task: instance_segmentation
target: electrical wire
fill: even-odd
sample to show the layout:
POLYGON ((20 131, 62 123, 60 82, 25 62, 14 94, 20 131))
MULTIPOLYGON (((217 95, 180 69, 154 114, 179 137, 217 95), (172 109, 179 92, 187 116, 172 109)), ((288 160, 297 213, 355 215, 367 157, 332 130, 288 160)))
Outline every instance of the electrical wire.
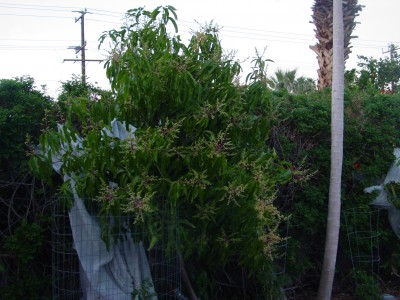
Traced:
POLYGON ((39 8, 21 7, 17 7, 9 5, 4 5, 0 3, 0 8, 16 9, 29 10, 33 10, 48 11, 52 11, 52 12, 57 11, 66 12, 70 10, 61 9, 39 8))
POLYGON ((42 5, 32 4, 28 4, 12 3, 0 2, 0 5, 15 6, 16 6, 16 8, 28 7, 37 8, 43 8, 62 9, 67 10, 74 9, 79 9, 79 7, 64 6, 60 6, 42 5))
MULTIPOLYGON (((257 35, 255 32, 269 33, 274 34, 282 34, 292 36, 302 36, 312 38, 312 35, 308 34, 297 33, 289 32, 275 31, 252 28, 232 26, 227 26, 221 25, 220 27, 223 29, 232 33, 240 33, 245 34, 252 33, 253 35, 257 35), (226 30, 227 28, 235 29, 234 30, 226 30)), ((2 6, 6 6, 10 8, 15 6, 15 8, 28 9, 42 10, 59 11, 67 11, 70 9, 80 9, 77 7, 55 6, 41 5, 34 5, 20 4, 0 3, 0 7, 2 6)), ((88 8, 88 11, 93 14, 115 18, 117 17, 123 19, 125 15, 124 13, 110 11, 91 8, 88 8), (102 13, 95 13, 91 11, 98 11, 102 13)), ((184 23, 194 25, 199 25, 199 23, 194 21, 190 21, 178 20, 178 23, 184 23)), ((91 20, 99 22, 116 23, 117 22, 111 22, 103 20, 93 19, 91 20)), ((367 40, 362 41, 379 42, 385 42, 387 41, 367 40)), ((185 26, 191 26, 189 25, 182 25, 185 26)), ((44 16, 38 16, 39 18, 44 16)), ((58 15, 53 17, 59 17, 58 15)), ((11 14, 14 15, 19 15, 17 14, 11 14)))
POLYGON ((25 17, 29 17, 44 18, 51 18, 66 19, 70 19, 73 17, 62 16, 44 15, 38 15, 24 14, 20 14, 4 13, 0 13, 0 15, 5 16, 25 17))
MULTIPOLYGON (((291 44, 299 44, 308 45, 315 44, 316 40, 312 34, 308 34, 260 29, 236 26, 225 26, 219 23, 220 31, 219 36, 224 39, 251 40, 259 41, 275 46, 278 42, 284 45, 291 44)), ((73 19, 72 10, 77 11, 83 11, 83 8, 74 6, 41 5, 33 4, 7 3, 0 1, 0 8, 4 9, 0 15, 14 17, 26 17, 64 19, 73 19), (61 15, 49 14, 50 15, 22 13, 22 11, 29 11, 61 13, 61 15), (9 13, 5 13, 6 9, 12 11, 9 13), (66 17, 65 13, 72 14, 66 17)), ((78 40, 44 39, 22 39, 0 38, 1 41, 23 42, 20 46, 15 44, 0 45, 0 51, 52 51, 63 50, 67 51, 67 46, 43 45, 39 46, 34 44, 40 42, 74 42, 78 43, 78 40)), ((87 13, 94 17, 85 17, 86 21, 108 24, 122 25, 124 20, 126 20, 126 13, 91 8, 87 8, 87 13)), ((351 43, 353 49, 379 49, 387 46, 387 41, 365 39, 354 39, 351 43)), ((198 21, 177 20, 178 25, 181 28, 180 33, 187 34, 193 33, 193 27, 197 28, 201 25, 198 21)), ((283 60, 278 63, 285 66, 294 63, 303 66, 303 69, 311 70, 311 64, 302 63, 283 60)), ((98 51, 98 49, 87 48, 87 50, 98 51)), ((393 44, 400 44, 396 40, 393 44)), ((89 41, 93 43, 98 41, 89 41)))
MULTIPOLYGON (((221 25, 221 36, 243 39, 264 40, 271 40, 279 42, 289 42, 288 40, 295 43, 302 43, 299 41, 304 41, 304 43, 313 43, 312 35, 308 34, 266 30, 254 28, 231 26, 225 26, 221 25), (292 41, 295 36, 296 41, 292 41), (232 33, 229 35, 224 32, 232 33), (255 36, 259 36, 260 38, 255 38, 255 36), (249 37, 250 34, 253 37, 249 37), (301 37, 307 37, 305 38, 299 38, 301 37)), ((80 8, 71 6, 39 5, 8 3, 0 2, 0 7, 7 8, 54 11, 68 12, 72 9, 82 9, 80 8)), ((123 19, 125 15, 124 13, 110 11, 92 8, 88 8, 88 12, 94 15, 123 19)), ((0 13, 0 15, 7 16, 27 17, 50 18, 59 18, 61 19, 72 18, 65 16, 43 15, 8 13, 0 13)), ((361 44, 353 42, 353 45, 359 48, 381 48, 382 44, 361 44)), ((192 25, 200 26, 198 22, 192 21, 178 20, 178 25, 185 27, 189 27, 192 25)), ((99 19, 87 18, 86 20, 97 22, 112 24, 121 24, 121 22, 115 22, 99 19)), ((360 42, 385 43, 387 44, 387 41, 370 40, 365 40, 359 39, 360 42)), ((396 44, 400 42, 392 42, 396 44)))
MULTIPOLYGON (((26 38, 28 39, 9 38, 1 38, 0 40, 3 41, 17 41, 28 42, 77 42, 80 40, 76 39, 68 39, 70 40, 64 39, 32 39, 26 38)), ((96 41, 92 41, 90 42, 94 42, 96 41)))

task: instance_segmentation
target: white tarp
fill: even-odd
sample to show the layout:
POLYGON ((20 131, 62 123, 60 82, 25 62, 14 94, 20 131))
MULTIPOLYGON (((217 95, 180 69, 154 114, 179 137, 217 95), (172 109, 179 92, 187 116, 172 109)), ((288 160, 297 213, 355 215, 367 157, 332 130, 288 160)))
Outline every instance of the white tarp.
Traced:
MULTIPOLYGON (((131 300, 134 290, 140 291, 144 285, 148 295, 154 295, 149 299, 157 299, 154 289, 149 266, 143 245, 141 243, 134 243, 129 232, 120 235, 117 241, 110 239, 110 248, 108 252, 105 242, 101 238, 101 229, 95 217, 90 215, 86 209, 82 200, 78 195, 75 189, 75 185, 74 176, 70 174, 64 174, 64 180, 70 180, 74 198, 74 203, 69 213, 69 217, 72 230, 72 234, 74 242, 74 247, 79 257, 81 285, 83 296, 82 300, 131 300)), ((125 124, 115 120, 111 122, 111 130, 107 129, 103 129, 103 133, 111 137, 122 139, 132 138, 135 128, 130 125, 127 131, 125 124)), ((60 158, 65 152, 64 145, 61 145, 61 151, 57 155, 53 155, 53 169, 60 173, 62 164, 60 158)), ((75 155, 80 155, 80 150, 82 146, 82 141, 79 137, 74 145, 75 155)), ((59 131, 62 132, 62 126, 59 126, 59 131)))
POLYGON ((378 195, 371 204, 373 206, 378 208, 388 210, 388 215, 389 221, 394 232, 400 240, 400 210, 395 207, 392 202, 389 201, 388 194, 384 187, 385 184, 392 182, 396 183, 400 183, 400 148, 395 148, 394 150, 395 160, 392 165, 385 178, 383 184, 376 186, 367 187, 364 191, 370 193, 374 191, 379 191, 378 195))

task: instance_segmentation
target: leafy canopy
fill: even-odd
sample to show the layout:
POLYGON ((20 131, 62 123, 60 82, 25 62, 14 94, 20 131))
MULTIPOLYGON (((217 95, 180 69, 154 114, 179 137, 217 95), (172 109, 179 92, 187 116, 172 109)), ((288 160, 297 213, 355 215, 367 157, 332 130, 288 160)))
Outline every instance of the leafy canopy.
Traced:
POLYGON ((31 137, 33 142, 38 141, 38 137, 42 126, 42 119, 44 118, 46 111, 50 110, 51 104, 50 98, 46 96, 41 92, 35 89, 33 78, 26 76, 21 78, 11 79, 0 79, 0 131, 1 135, 0 148, 0 164, 5 172, 11 168, 19 168, 27 161, 26 156, 27 149, 26 144, 27 138, 31 137))
MULTIPOLYGON (((62 174, 80 174, 75 178, 77 191, 82 197, 95 200, 98 214, 106 221, 111 214, 133 213, 137 227, 141 224, 150 232, 152 243, 156 243, 164 229, 179 215, 176 229, 180 239, 180 250, 196 267, 197 272, 205 272, 209 277, 209 286, 215 285, 215 269, 222 268, 230 262, 247 267, 257 275, 270 264, 275 244, 280 241, 277 231, 281 216, 273 204, 278 184, 284 182, 290 177, 290 173, 266 143, 270 132, 272 112, 268 89, 255 75, 247 86, 236 86, 233 81, 241 69, 237 62, 224 58, 223 51, 215 28, 208 26, 193 34, 186 46, 177 35, 172 36, 167 32, 170 25, 177 31, 175 8, 168 6, 158 8, 151 12, 140 8, 127 11, 127 22, 121 29, 105 32, 99 42, 111 41, 113 48, 105 66, 116 99, 110 102, 97 101, 88 105, 88 101, 76 100, 82 105, 72 105, 70 113, 81 121, 79 126, 67 120, 61 132, 51 131, 42 136, 41 142, 48 155, 32 159, 32 166, 40 166, 43 161, 51 164, 51 154, 59 153, 61 143, 64 147, 62 174), (134 125, 137 129, 133 138, 122 140, 111 138, 104 134, 103 127, 109 128, 112 118, 134 125), (78 156, 75 146, 80 139, 82 143, 78 156), (110 187, 109 182, 117 183, 118 187, 110 187)), ((170 238, 169 247, 177 247, 170 238)), ((259 283, 268 284, 264 279, 259 278, 259 283)), ((62 190, 69 190, 67 181, 62 190)))
POLYGON ((398 88, 400 79, 400 56, 396 48, 392 43, 389 47, 391 53, 389 57, 381 58, 377 59, 372 57, 359 56, 360 61, 358 65, 361 69, 357 78, 356 82, 360 88, 364 89, 368 87, 374 88, 384 93, 394 93, 398 92, 398 88))

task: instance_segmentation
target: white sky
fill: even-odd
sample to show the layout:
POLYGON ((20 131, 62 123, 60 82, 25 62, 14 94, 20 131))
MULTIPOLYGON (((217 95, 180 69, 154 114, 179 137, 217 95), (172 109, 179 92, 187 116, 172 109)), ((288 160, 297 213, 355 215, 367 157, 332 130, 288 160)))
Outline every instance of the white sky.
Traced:
MULTIPOLYGON (((62 62, 66 58, 81 58, 68 46, 80 46, 80 22, 75 23, 75 19, 80 14, 72 11, 80 11, 86 8, 90 14, 85 15, 85 37, 87 41, 86 59, 103 59, 106 52, 97 50, 98 39, 103 31, 120 28, 124 13, 129 9, 144 6, 150 10, 160 5, 169 4, 177 8, 179 32, 186 43, 190 29, 198 29, 195 20, 202 24, 212 20, 222 27, 220 35, 224 49, 237 51, 237 57, 241 60, 253 57, 255 47, 261 51, 267 46, 266 57, 276 62, 269 64, 268 71, 271 75, 276 68, 289 69, 298 69, 298 75, 316 78, 317 61, 314 53, 309 49, 309 45, 315 44, 314 27, 310 22, 311 18, 313 0, 253 0, 243 1, 203 0, 199 1, 181 0, 145 0, 109 0, 0 0, 0 79, 29 75, 34 78, 38 87, 45 84, 49 95, 55 97, 58 93, 61 81, 70 80, 73 74, 79 75, 81 71, 80 63, 62 62)), ((347 68, 356 67, 357 55, 379 57, 383 56, 382 51, 386 51, 389 43, 400 45, 400 19, 398 15, 400 8, 400 0, 359 0, 359 4, 366 5, 356 20, 360 22, 353 33, 359 37, 352 40, 353 52, 347 62, 347 68)), ((108 88, 108 84, 102 64, 88 61, 86 71, 90 82, 97 82, 102 88, 108 88)), ((244 70, 248 73, 248 63, 243 63, 244 70)))

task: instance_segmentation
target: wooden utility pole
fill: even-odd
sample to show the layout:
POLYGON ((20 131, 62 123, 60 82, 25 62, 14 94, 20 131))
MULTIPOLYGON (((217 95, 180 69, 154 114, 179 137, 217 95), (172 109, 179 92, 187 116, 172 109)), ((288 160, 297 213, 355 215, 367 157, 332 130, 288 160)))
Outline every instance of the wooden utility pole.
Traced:
POLYGON ((85 82, 86 75, 85 62, 85 50, 86 44, 84 32, 84 17, 87 12, 86 8, 85 11, 80 11, 81 15, 80 17, 75 19, 75 23, 81 20, 81 55, 82 73, 82 80, 84 84, 85 82))
POLYGON ((383 51, 382 49, 382 54, 384 54, 389 53, 390 61, 393 61, 393 53, 394 51, 399 49, 399 48, 394 46, 394 44, 389 44, 388 47, 388 51, 383 51))
MULTIPOLYGON (((393 60, 393 53, 400 48, 394 46, 396 45, 393 44, 389 44, 388 47, 388 51, 383 51, 382 49, 382 54, 390 53, 389 54, 390 61, 392 64, 393 60)), ((391 82, 391 92, 395 91, 394 90, 395 83, 392 80, 391 82)))
POLYGON ((68 48, 70 49, 74 49, 76 54, 80 52, 81 52, 81 59, 64 59, 64 63, 66 61, 81 61, 81 69, 82 83, 85 84, 86 82, 86 62, 89 61, 100 62, 103 60, 91 59, 86 59, 85 47, 86 47, 85 35, 84 18, 85 14, 88 13, 86 9, 83 11, 73 11, 80 13, 80 17, 76 18, 75 19, 75 23, 79 21, 80 19, 81 23, 81 45, 79 46, 73 46, 68 48))

